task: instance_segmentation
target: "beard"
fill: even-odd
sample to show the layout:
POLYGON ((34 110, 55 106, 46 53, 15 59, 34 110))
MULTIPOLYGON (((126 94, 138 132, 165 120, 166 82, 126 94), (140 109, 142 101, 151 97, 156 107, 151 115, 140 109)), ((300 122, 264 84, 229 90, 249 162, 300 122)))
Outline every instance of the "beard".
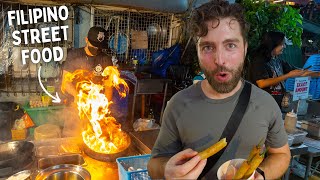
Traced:
POLYGON ((217 68, 215 70, 211 71, 207 69, 200 64, 200 66, 206 77, 212 89, 219 93, 230 93, 237 85, 241 78, 243 67, 244 63, 242 63, 235 69, 229 69, 223 66, 217 66, 217 68), (220 82, 215 80, 214 76, 218 73, 220 73, 221 72, 228 72, 231 74, 231 78, 229 81, 225 82, 220 82))

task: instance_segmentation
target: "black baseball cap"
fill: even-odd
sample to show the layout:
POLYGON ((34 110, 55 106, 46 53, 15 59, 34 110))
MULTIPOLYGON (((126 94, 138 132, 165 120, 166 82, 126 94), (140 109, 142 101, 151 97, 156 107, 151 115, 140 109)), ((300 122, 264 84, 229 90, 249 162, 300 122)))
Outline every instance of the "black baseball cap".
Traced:
POLYGON ((107 32, 104 28, 95 26, 90 28, 87 37, 89 42, 94 46, 102 49, 106 49, 108 45, 107 37, 107 32))

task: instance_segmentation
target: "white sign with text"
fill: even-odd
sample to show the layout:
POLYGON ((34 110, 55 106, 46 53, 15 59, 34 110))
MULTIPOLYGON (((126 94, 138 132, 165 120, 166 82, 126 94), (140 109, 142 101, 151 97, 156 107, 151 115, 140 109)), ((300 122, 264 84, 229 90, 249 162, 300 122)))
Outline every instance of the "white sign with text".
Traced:
POLYGON ((295 79, 294 89, 293 96, 293 101, 299 100, 302 99, 306 99, 308 98, 310 82, 310 77, 298 77, 296 78, 295 79))

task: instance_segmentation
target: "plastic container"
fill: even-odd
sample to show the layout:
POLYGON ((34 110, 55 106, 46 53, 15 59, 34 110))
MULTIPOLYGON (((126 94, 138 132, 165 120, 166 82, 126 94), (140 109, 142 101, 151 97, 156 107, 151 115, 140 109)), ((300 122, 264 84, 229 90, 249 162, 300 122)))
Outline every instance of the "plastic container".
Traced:
POLYGON ((22 140, 26 139, 27 135, 27 131, 28 133, 27 129, 23 129, 19 130, 12 129, 11 132, 12 136, 12 140, 22 140))
POLYGON ((303 121, 301 124, 301 128, 306 130, 310 135, 316 137, 320 137, 320 126, 317 124, 313 122, 311 122, 303 121))
MULTIPOLYGON (((245 159, 234 159, 230 160, 222 164, 219 168, 217 172, 217 176, 219 180, 225 179, 224 175, 225 175, 228 170, 228 169, 230 166, 234 166, 235 168, 239 168, 241 165, 244 160, 245 162, 245 159)), ((247 180, 253 180, 254 178, 255 170, 253 173, 247 180)))
POLYGON ((288 135, 288 144, 290 147, 293 143, 294 137, 292 135, 288 135))
POLYGON ((122 180, 151 180, 150 176, 148 175, 147 166, 148 162, 150 159, 151 155, 149 154, 145 155, 135 156, 121 157, 116 159, 117 165, 118 165, 118 169, 119 179, 122 180))
POLYGON ((306 136, 308 133, 304 131, 300 130, 296 130, 295 132, 289 134, 294 137, 292 144, 295 145, 295 144, 299 144, 303 143, 304 139, 305 141, 306 136))
POLYGON ((296 127, 297 119, 297 114, 292 111, 290 112, 288 112, 285 117, 284 124, 286 131, 290 133, 295 131, 296 127))

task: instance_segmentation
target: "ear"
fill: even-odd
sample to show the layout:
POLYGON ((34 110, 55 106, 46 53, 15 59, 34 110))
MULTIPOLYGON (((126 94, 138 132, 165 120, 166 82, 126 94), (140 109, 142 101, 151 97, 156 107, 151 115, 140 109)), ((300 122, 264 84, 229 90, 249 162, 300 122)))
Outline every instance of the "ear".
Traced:
POLYGON ((244 53, 246 56, 247 53, 248 43, 249 42, 245 41, 244 48, 244 53))
POLYGON ((85 37, 85 42, 88 43, 88 39, 89 38, 85 37))

